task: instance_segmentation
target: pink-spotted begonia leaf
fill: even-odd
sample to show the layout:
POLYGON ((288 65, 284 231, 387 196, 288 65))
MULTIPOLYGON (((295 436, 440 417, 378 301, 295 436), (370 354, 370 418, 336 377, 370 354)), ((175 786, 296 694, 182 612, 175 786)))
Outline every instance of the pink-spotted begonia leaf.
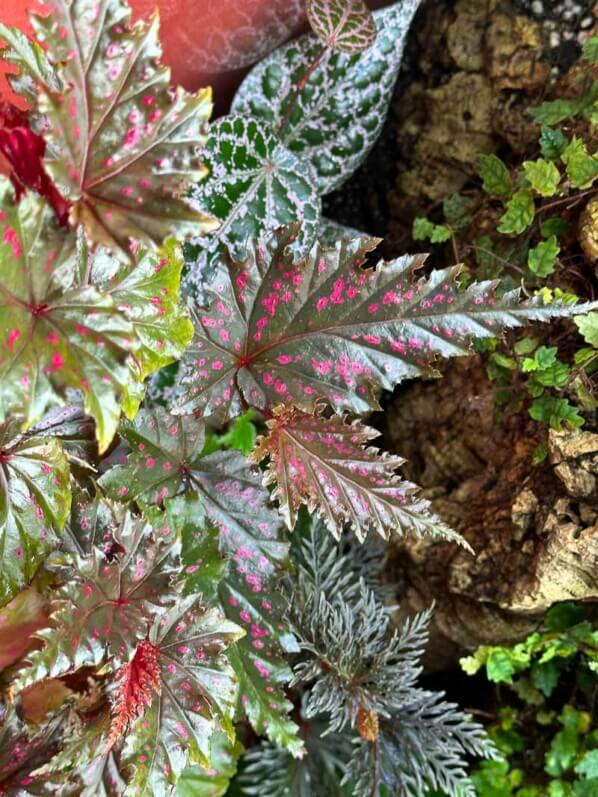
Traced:
POLYGON ((366 49, 372 45, 376 39, 377 31, 374 16, 363 0, 308 0, 307 7, 307 16, 313 30, 323 44, 333 50, 348 53, 355 53, 366 49))
POLYGON ((69 513, 71 498, 69 483, 69 464, 58 439, 30 437, 19 434, 19 424, 13 421, 0 426, 0 605, 7 603, 31 580, 42 560, 56 545, 69 513))
POLYGON ((44 794, 44 777, 33 774, 54 755, 59 746, 63 730, 63 719, 60 715, 52 719, 37 734, 32 736, 26 725, 20 720, 14 708, 0 706, 0 794, 4 797, 31 797, 44 794))
POLYGON ((122 510, 120 524, 114 532, 114 544, 109 557, 95 547, 89 556, 73 555, 67 580, 52 593, 50 625, 36 634, 44 645, 29 655, 28 666, 20 671, 12 686, 15 693, 45 678, 60 676, 86 666, 97 666, 108 656, 114 668, 129 659, 157 613, 176 599, 179 592, 173 582, 180 569, 179 553, 180 547, 175 529, 168 528, 154 529, 142 518, 135 517, 128 511, 122 510))
POLYGON ((158 252, 148 251, 135 263, 120 263, 103 250, 90 255, 80 239, 56 226, 50 208, 40 199, 29 193, 17 205, 10 182, 0 177, 0 421, 10 413, 19 414, 27 426, 40 421, 48 408, 64 402, 69 388, 81 391, 84 411, 94 418, 100 451, 105 450, 113 438, 122 409, 132 415, 143 395, 143 381, 149 373, 178 358, 192 335, 191 323, 177 301, 182 262, 177 246, 170 241, 158 252))
POLYGON ((130 766, 132 774, 126 794, 144 797, 170 793, 187 764, 195 763, 210 767, 210 739, 216 731, 223 729, 233 738, 233 715, 238 685, 225 654, 226 648, 244 633, 238 626, 227 620, 218 608, 203 608, 197 596, 188 596, 179 600, 176 605, 155 619, 147 639, 154 651, 161 687, 145 712, 130 728, 123 751, 124 763, 130 766))
POLYGON ((285 248, 296 231, 290 227, 253 244, 245 260, 221 263, 208 290, 211 300, 208 309, 197 312, 196 337, 182 358, 178 381, 182 394, 173 412, 209 415, 218 411, 231 418, 250 406, 269 411, 279 403, 310 410, 323 399, 338 412, 346 410, 360 413, 379 408, 377 397, 381 389, 390 389, 406 378, 434 374, 435 360, 469 354, 476 338, 496 337, 502 329, 520 326, 532 320, 545 320, 587 312, 593 305, 571 306, 559 300, 546 305, 540 296, 521 303, 518 289, 499 296, 496 282, 475 283, 460 291, 457 267, 433 271, 428 278, 416 276, 426 255, 404 256, 390 262, 380 262, 375 269, 361 267, 368 252, 375 248, 375 238, 344 239, 331 249, 316 244, 303 260, 293 264, 285 248))
POLYGON ((160 244, 168 236, 182 237, 218 226, 211 218, 193 209, 182 195, 187 187, 205 174, 198 153, 205 142, 207 121, 212 108, 210 89, 204 89, 194 94, 170 87, 170 70, 160 63, 161 49, 158 37, 159 18, 155 14, 150 22, 131 22, 131 11, 125 0, 52 0, 50 14, 31 14, 31 22, 37 39, 45 46, 64 88, 58 90, 47 81, 38 77, 37 110, 45 120, 43 132, 47 145, 45 165, 56 186, 71 204, 71 221, 83 225, 90 240, 126 252, 132 239, 147 245, 160 244))
POLYGON ((429 502, 418 495, 418 487, 400 478, 395 471, 405 462, 402 458, 382 452, 367 444, 380 433, 356 420, 351 425, 336 415, 326 419, 320 411, 312 415, 290 408, 280 406, 274 410, 274 418, 267 422, 269 433, 258 440, 258 445, 251 458, 257 462, 268 457, 269 462, 264 475, 264 484, 274 486, 273 497, 278 500, 280 509, 289 529, 294 529, 300 505, 307 505, 310 514, 319 513, 334 536, 338 539, 346 525, 350 524, 361 542, 371 529, 386 539, 393 534, 435 535, 462 542, 462 538, 431 512, 429 502))
POLYGON ((132 377, 127 361, 131 352, 138 346, 133 325, 118 308, 113 298, 90 284, 80 284, 74 238, 56 227, 51 209, 40 199, 29 193, 16 205, 10 183, 0 177, 0 421, 10 413, 19 413, 27 426, 39 421, 50 406, 61 403, 68 387, 83 391, 85 410, 95 418, 100 448, 106 448, 113 436, 120 414, 119 399, 132 377))
POLYGON ((113 748, 106 750, 106 741, 111 721, 109 709, 102 709, 85 716, 78 716, 76 721, 66 725, 60 751, 36 772, 49 786, 47 793, 76 797, 122 797, 126 788, 126 779, 121 767, 120 752, 113 748))
MULTIPOLYGON (((269 504, 269 493, 261 484, 260 474, 241 453, 221 450, 202 457, 205 434, 203 422, 191 417, 174 417, 160 407, 152 411, 142 409, 133 421, 123 421, 120 432, 132 447, 126 464, 113 467, 100 480, 101 487, 111 496, 122 501, 136 501, 145 504, 159 504, 184 492, 187 500, 198 501, 208 520, 219 529, 220 550, 229 560, 228 572, 219 587, 220 599, 228 617, 248 630, 247 636, 233 647, 239 653, 232 659, 239 678, 248 684, 241 697, 243 707, 258 733, 266 732, 275 742, 296 752, 301 749, 295 724, 288 719, 289 704, 281 684, 291 679, 291 673, 282 656, 282 649, 292 647, 293 641, 281 619, 282 614, 279 597, 274 587, 279 570, 286 558, 288 546, 283 542, 280 518, 269 504)), ((194 533, 193 526, 187 526, 182 533, 194 533)), ((187 550, 194 545, 187 540, 182 546, 187 550)), ((195 531, 204 534, 199 523, 195 531)))

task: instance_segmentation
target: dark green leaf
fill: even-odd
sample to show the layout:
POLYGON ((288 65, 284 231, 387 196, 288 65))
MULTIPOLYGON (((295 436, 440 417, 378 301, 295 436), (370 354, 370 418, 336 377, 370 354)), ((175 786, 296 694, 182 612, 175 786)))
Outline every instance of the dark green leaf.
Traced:
POLYGON ((499 157, 494 154, 480 154, 477 156, 478 172, 483 181, 483 187, 486 192, 502 196, 508 196, 512 190, 512 184, 509 172, 505 164, 499 157))

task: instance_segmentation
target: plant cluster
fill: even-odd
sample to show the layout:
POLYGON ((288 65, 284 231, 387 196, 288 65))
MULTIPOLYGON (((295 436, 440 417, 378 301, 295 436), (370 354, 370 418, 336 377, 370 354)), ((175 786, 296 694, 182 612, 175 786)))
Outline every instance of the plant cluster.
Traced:
MULTIPOLYGON (((455 257, 469 256, 475 273, 501 279, 504 285, 522 283, 526 291, 539 293, 547 298, 558 297, 566 303, 576 301, 575 292, 557 287, 571 282, 570 256, 562 259, 577 237, 575 213, 580 204, 595 196, 598 176, 598 155, 591 150, 597 122, 598 83, 595 79, 598 37, 591 37, 584 43, 580 62, 581 76, 573 97, 548 101, 529 110, 540 131, 536 154, 511 168, 497 154, 479 154, 478 170, 483 190, 451 195, 442 202, 442 221, 435 222, 423 216, 415 218, 412 238, 438 244, 450 242, 455 257)), ((477 350, 486 355, 488 376, 496 385, 497 408, 518 411, 526 405, 531 418, 554 429, 582 427, 585 414, 592 416, 597 408, 595 397, 595 382, 598 365, 598 314, 592 313, 575 321, 585 343, 565 352, 565 359, 560 357, 558 347, 542 345, 542 338, 510 339, 507 347, 499 339, 477 343, 477 350)), ((544 446, 535 453, 538 461, 546 454, 544 446)))
POLYGON ((472 675, 483 668, 489 681, 500 685, 507 705, 501 708, 489 733, 504 757, 502 761, 483 761, 471 776, 480 797, 539 797, 546 794, 550 797, 590 797, 598 789, 598 729, 596 725, 596 674, 598 670, 598 627, 592 611, 572 602, 555 605, 547 614, 538 629, 522 642, 510 647, 481 647, 472 655, 461 660, 464 671, 472 675))
POLYGON ((241 782, 246 793, 303 793, 327 793, 327 780, 315 779, 321 762, 333 793, 420 795, 430 787, 455 795, 474 795, 466 757, 496 755, 481 727, 440 695, 417 686, 429 612, 394 630, 379 577, 377 539, 410 533, 465 543, 398 472, 402 460, 370 445, 376 434, 360 417, 377 408, 380 393, 408 378, 434 374, 436 360, 469 354, 475 341, 494 339, 505 329, 588 313, 593 307, 541 292, 527 299, 488 280, 461 285, 459 267, 423 271, 425 255, 374 264, 368 257, 379 242, 366 236, 320 241, 320 196, 352 174, 380 131, 417 0, 402 1, 372 16, 361 1, 311 0, 308 13, 315 31, 276 51, 251 71, 234 99, 232 115, 207 128, 211 94, 173 90, 161 61, 157 20, 133 23, 125 0, 55 0, 49 16, 32 15, 35 43, 16 30, 0 27, 4 58, 18 68, 12 85, 32 106, 25 118, 12 120, 0 144, 14 171, 0 182, 0 548, 3 651, 0 791, 9 794, 223 794, 243 749, 236 732, 248 726, 269 740, 248 755, 241 782), (186 303, 178 295, 184 273, 186 303))

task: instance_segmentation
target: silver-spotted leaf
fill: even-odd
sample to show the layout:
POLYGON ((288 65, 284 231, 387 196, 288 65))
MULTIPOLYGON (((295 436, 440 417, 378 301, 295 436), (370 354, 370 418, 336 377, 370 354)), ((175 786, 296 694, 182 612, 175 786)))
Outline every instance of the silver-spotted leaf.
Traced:
POLYGON ((340 52, 355 53, 368 48, 374 43, 377 34, 376 25, 373 15, 363 0, 308 0, 307 7, 307 14, 312 29, 324 45, 340 52))
MULTIPOLYGON (((185 491, 185 501, 199 502, 209 521, 219 529, 221 551, 229 560, 228 572, 219 587, 220 600, 229 618, 248 630, 247 636, 234 646, 238 652, 232 660, 239 679, 247 685, 242 691, 242 706, 258 733, 266 732, 275 742, 296 752, 301 749, 296 726, 287 716, 291 707, 284 694, 282 684, 291 679, 291 673, 282 655, 283 648, 292 645, 292 640, 282 620, 282 608, 274 586, 280 569, 286 558, 288 546, 282 539, 282 525, 277 513, 269 504, 269 493, 261 484, 261 476, 243 456, 235 452, 221 451, 201 456, 205 438, 204 423, 191 417, 177 418, 158 408, 153 411, 141 410, 134 420, 122 424, 121 433, 131 446, 127 464, 114 467, 101 478, 102 487, 117 499, 150 504, 160 503, 185 491)), ((201 540, 202 528, 183 527, 183 535, 199 531, 201 540)), ((193 541, 185 540, 183 547, 185 551, 193 550, 193 541)))
MULTIPOLYGON (((474 283, 462 292, 457 285, 458 268, 442 269, 418 279, 415 271, 424 264, 425 255, 405 256, 369 269, 361 268, 367 253, 377 245, 374 239, 341 240, 333 249, 315 245, 306 258, 295 264, 285 250, 292 228, 255 244, 245 260, 221 264, 209 290, 211 301, 208 309, 198 312, 195 340, 184 354, 178 376, 181 395, 174 412, 206 414, 221 412, 232 418, 250 406, 268 410, 280 403, 310 409, 323 398, 337 411, 365 412, 376 407, 380 388, 390 389, 406 378, 433 373, 434 360, 468 354, 475 338, 496 337, 503 328, 516 327, 531 321, 578 314, 579 308, 558 301, 546 305, 540 296, 520 304, 518 290, 497 296, 495 282, 474 283)), ((591 305, 582 305, 581 313, 591 309, 591 305)))
POLYGON ((225 116, 212 125, 206 147, 202 154, 208 171, 207 176, 193 189, 192 196, 197 207, 222 221, 220 228, 210 236, 196 237, 191 242, 190 251, 194 252, 199 248, 194 262, 187 257, 188 271, 184 282, 187 292, 198 293, 198 286, 208 275, 222 245, 226 246, 236 258, 244 256, 249 239, 293 222, 299 218, 303 220, 303 225, 296 239, 289 244, 292 251, 300 255, 313 243, 321 211, 321 201, 316 189, 316 176, 311 165, 287 149, 275 133, 262 120, 240 115, 225 116))
POLYGON ((133 773, 125 794, 146 797, 169 794, 187 765, 194 762, 210 767, 210 744, 212 735, 221 728, 232 734, 232 720, 237 688, 233 672, 224 654, 225 649, 242 635, 241 628, 226 619, 218 609, 204 609, 196 595, 179 600, 176 606, 156 618, 149 633, 148 641, 155 648, 162 686, 143 716, 134 723, 126 739, 124 754, 125 763, 130 765, 133 773))
POLYGON ((326 419, 321 413, 310 415, 289 408, 279 407, 274 409, 274 418, 267 422, 269 433, 260 439, 252 459, 259 462, 268 456, 269 462, 264 479, 266 485, 275 485, 273 497, 277 498, 289 530, 294 528, 300 506, 306 504, 311 515, 318 511, 333 535, 338 539, 346 523, 350 525, 362 542, 370 529, 387 539, 392 534, 434 535, 462 542, 462 538, 431 512, 429 502, 419 496, 416 486, 398 476, 395 471, 405 462, 399 457, 383 453, 367 444, 380 433, 356 420, 350 425, 336 415, 326 419))
POLYGON ((374 14, 378 32, 377 38, 370 48, 360 53, 334 52, 328 48, 322 55, 322 44, 316 35, 308 34, 275 51, 254 68, 242 84, 235 97, 232 109, 234 113, 250 114, 269 124, 272 129, 280 132, 282 144, 314 168, 318 177, 317 187, 320 194, 328 193, 347 179, 363 161, 378 137, 385 119, 401 60, 406 35, 415 12, 421 0, 401 0, 393 5, 374 14))
POLYGON ((89 556, 74 556, 67 581, 53 592, 51 625, 37 634, 44 646, 30 654, 28 666, 19 673, 13 685, 13 692, 19 692, 28 686, 48 677, 56 677, 84 666, 96 666, 109 656, 114 667, 129 659, 157 613, 176 599, 178 593, 172 581, 180 569, 179 554, 180 547, 175 530, 166 526, 155 530, 144 520, 122 510, 119 527, 114 530, 112 551, 109 558, 95 547, 89 556))
POLYGON ((17 423, 10 422, 0 426, 0 606, 9 601, 13 596, 28 583, 45 557, 55 546, 68 516, 71 502, 68 462, 61 445, 57 439, 24 436, 19 434, 17 423))
POLYGON ((59 65, 58 75, 66 89, 57 92, 48 82, 40 80, 37 107, 47 121, 44 135, 47 143, 46 166, 56 185, 72 204, 71 218, 84 226, 89 239, 126 252, 132 239, 148 245, 160 244, 167 235, 179 237, 196 232, 199 227, 214 228, 214 221, 195 211, 181 195, 185 187, 204 175, 197 151, 205 141, 205 124, 211 112, 211 92, 204 89, 195 94, 170 89, 170 69, 160 64, 161 50, 158 38, 158 17, 132 24, 130 8, 124 0, 54 0, 50 14, 30 16, 37 39, 46 46, 51 59, 59 65))
POLYGON ((131 379, 130 369, 127 363, 130 353, 139 347, 132 324, 118 308, 113 298, 90 284, 80 284, 78 262, 73 238, 56 227, 51 208, 42 200, 31 194, 24 196, 17 205, 10 182, 0 177, 0 421, 10 413, 20 413, 28 426, 40 420, 47 408, 63 402, 66 389, 73 388, 83 391, 85 410, 95 418, 100 448, 106 448, 114 434, 120 413, 119 401, 131 379))

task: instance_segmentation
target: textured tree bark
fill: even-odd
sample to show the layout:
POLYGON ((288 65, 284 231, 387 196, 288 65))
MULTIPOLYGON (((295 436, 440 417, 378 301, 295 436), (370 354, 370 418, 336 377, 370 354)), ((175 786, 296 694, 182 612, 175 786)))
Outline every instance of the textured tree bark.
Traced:
POLYGON ((423 486, 437 513, 464 535, 477 554, 473 556, 454 545, 413 539, 396 546, 390 573, 403 585, 400 597, 404 613, 436 601, 435 634, 429 660, 436 667, 445 666, 464 650, 483 644, 511 643, 528 633, 548 606, 565 599, 586 600, 598 598, 598 434, 586 431, 549 433, 549 457, 541 467, 532 466, 532 453, 543 433, 541 427, 519 414, 498 423, 494 415, 493 387, 476 359, 451 364, 440 381, 419 382, 405 388, 391 403, 385 414, 387 448, 407 458, 406 476, 423 486))

